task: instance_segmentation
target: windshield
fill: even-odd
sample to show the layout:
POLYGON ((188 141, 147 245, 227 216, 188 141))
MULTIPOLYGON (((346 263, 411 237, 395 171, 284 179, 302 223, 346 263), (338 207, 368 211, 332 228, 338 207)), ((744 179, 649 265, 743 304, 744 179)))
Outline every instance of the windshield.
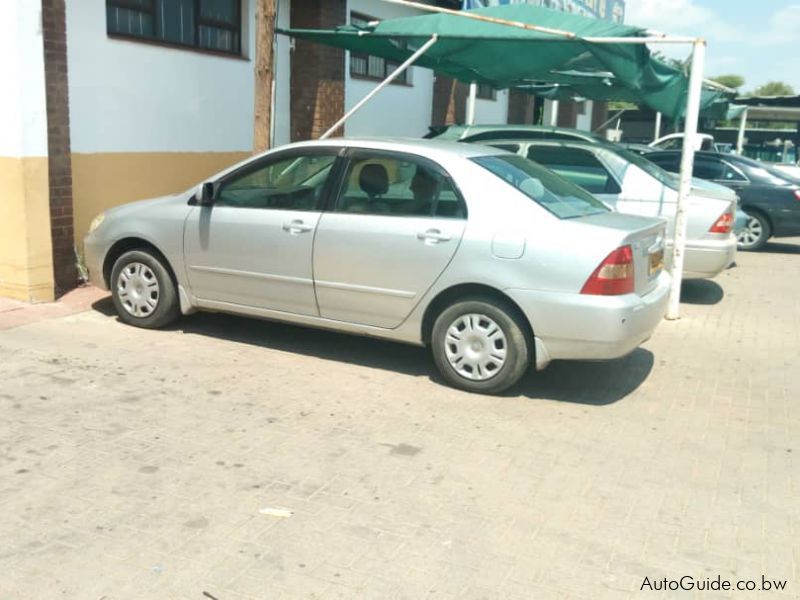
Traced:
POLYGON ((630 150, 619 148, 614 148, 614 151, 620 156, 629 162, 640 168, 663 184, 673 189, 677 189, 678 183, 678 178, 664 169, 649 160, 645 157, 637 153, 630 150))
POLYGON ((610 211, 603 203, 581 188, 567 181, 551 171, 524 157, 516 155, 496 155, 473 158, 472 160, 533 200, 559 218, 566 219, 608 212, 610 211))

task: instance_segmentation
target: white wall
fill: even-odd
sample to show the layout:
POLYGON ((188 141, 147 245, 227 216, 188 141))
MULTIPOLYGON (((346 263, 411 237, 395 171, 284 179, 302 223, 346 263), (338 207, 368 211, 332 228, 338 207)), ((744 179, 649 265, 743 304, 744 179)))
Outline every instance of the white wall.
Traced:
POLYGON ((476 125, 484 124, 489 125, 507 124, 508 120, 508 90, 498 90, 496 94, 495 100, 491 100, 478 98, 476 101, 475 120, 476 125))
POLYGON ((590 131, 592 127, 592 123, 593 101, 587 100, 583 102, 584 109, 583 112, 577 114, 575 128, 581 130, 590 131))
POLYGON ((41 25, 41 4, 37 2, 25 2, 2 0, 0 4, 0 81, 3 85, 0 91, 0 156, 18 157, 29 156, 47 156, 47 123, 44 74, 43 41, 41 25))
MULTIPOLYGON (((433 74, 432 70, 411 67, 411 86, 401 85, 390 85, 385 88, 348 121, 345 127, 345 135, 350 136, 372 136, 376 135, 420 137, 426 133, 431 122, 433 99, 433 74)), ((348 0, 348 14, 353 11, 377 18, 392 18, 419 15, 421 11, 370 0, 348 0)), ((351 78, 349 72, 349 55, 345 65, 345 110, 349 110, 377 85, 377 81, 367 81, 351 78)))
MULTIPOLYGON (((77 153, 183 151, 249 151, 252 147, 254 88, 253 60, 233 57, 222 57, 187 50, 112 39, 106 35, 106 0, 67 0, 68 62, 72 151, 77 153)), ((247 18, 243 30, 247 56, 254 57, 254 2, 247 2, 247 18)))

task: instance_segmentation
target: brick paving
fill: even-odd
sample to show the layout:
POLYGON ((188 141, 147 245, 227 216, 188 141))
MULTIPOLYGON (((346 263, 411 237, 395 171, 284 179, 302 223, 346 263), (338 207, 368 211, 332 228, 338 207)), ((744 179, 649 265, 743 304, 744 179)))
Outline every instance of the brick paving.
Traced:
POLYGON ((426 352, 416 348, 222 315, 196 315, 168 331, 142 331, 117 323, 106 299, 84 312, 18 321, 0 332, 0 599, 69 599, 494 598, 770 597, 795 599, 800 592, 800 430, 797 405, 800 400, 800 238, 755 253, 740 254, 738 266, 711 282, 686 283, 681 321, 662 323, 652 340, 627 358, 610 363, 556 363, 503 398, 464 394, 438 384, 426 352), (732 579, 786 579, 785 592, 699 594, 640 591, 643 580, 682 577, 732 579), (264 509, 287 509, 290 517, 263 513, 264 509))

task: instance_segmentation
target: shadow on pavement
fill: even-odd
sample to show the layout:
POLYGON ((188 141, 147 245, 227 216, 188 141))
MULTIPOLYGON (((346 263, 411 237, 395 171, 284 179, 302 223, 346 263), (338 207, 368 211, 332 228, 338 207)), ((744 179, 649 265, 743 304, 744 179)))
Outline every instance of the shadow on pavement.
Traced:
POLYGON ((687 280, 682 283, 681 290, 681 303, 700 305, 714 305, 720 303, 724 297, 724 291, 722 287, 712 280, 700 279, 696 280, 687 280))
POLYGON ((768 242, 759 252, 768 254, 772 253, 777 254, 800 254, 800 245, 796 244, 775 242, 768 242))
POLYGON ((544 399, 598 406, 608 405, 618 401, 635 391, 648 377, 654 365, 654 354, 643 348, 639 348, 624 358, 607 361, 555 361, 542 372, 531 371, 514 390, 530 398, 544 399))
MULTIPOLYGON (((219 313, 200 313, 180 319, 170 330, 248 344, 261 347, 417 376, 426 376, 438 385, 446 385, 437 372, 428 350, 420 347, 324 330, 219 313)), ((570 361, 555 361, 541 373, 530 370, 524 379, 504 395, 511 397, 521 395, 533 399, 544 399, 600 406, 616 402, 631 393, 646 379, 653 367, 654 357, 649 351, 639 348, 628 356, 611 361, 592 362, 570 361)), ((116 311, 109 297, 93 303, 92 308, 105 316, 116 316, 116 311)))

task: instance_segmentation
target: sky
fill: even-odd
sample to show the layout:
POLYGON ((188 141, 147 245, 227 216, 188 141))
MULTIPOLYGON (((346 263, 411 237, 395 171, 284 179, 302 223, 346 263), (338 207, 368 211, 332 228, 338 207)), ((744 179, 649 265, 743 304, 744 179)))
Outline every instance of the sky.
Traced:
MULTIPOLYGON (((790 84, 800 94, 800 0, 626 0, 625 24, 650 28, 669 34, 681 34, 706 37, 708 44, 705 77, 727 74, 737 74, 746 78, 742 92, 747 92, 769 81, 780 80, 790 84)), ((684 59, 691 50, 686 46, 662 45, 659 49, 666 55, 684 59)))

